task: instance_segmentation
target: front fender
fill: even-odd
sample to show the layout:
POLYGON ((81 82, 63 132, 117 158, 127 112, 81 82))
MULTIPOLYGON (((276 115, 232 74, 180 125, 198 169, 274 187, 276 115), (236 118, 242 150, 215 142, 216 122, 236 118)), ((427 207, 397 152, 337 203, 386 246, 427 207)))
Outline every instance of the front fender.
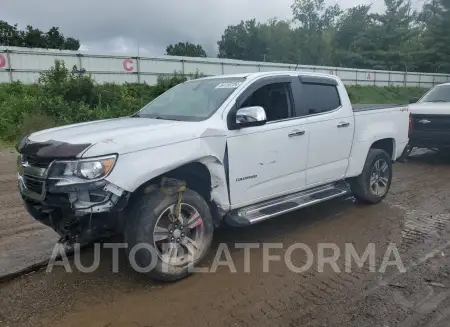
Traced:
POLYGON ((229 206, 228 191, 224 167, 224 159, 226 139, 221 136, 200 138, 136 152, 120 155, 116 164, 112 172, 106 179, 108 181, 130 192, 133 192, 148 181, 163 174, 189 163, 195 162, 199 162, 205 165, 209 170, 211 175, 212 189, 211 197, 221 208, 225 209, 229 206))

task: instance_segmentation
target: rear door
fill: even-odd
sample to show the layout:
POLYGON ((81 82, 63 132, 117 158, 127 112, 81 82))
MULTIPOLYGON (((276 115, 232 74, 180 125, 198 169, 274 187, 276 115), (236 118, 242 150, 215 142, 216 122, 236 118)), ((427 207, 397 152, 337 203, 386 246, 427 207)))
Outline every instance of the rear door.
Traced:
POLYGON ((307 128, 309 135, 308 154, 306 178, 306 183, 309 187, 335 181, 343 178, 348 166, 354 131, 354 116, 351 107, 343 106, 338 89, 338 84, 335 79, 323 77, 301 76, 300 78, 302 86, 302 113, 306 118, 307 128))

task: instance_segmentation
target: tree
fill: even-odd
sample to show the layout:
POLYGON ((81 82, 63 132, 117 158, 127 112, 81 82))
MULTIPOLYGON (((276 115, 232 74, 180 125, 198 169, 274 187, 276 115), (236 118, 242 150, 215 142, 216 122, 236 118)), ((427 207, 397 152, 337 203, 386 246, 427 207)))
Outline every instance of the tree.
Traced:
POLYGON ((24 45, 25 47, 36 48, 47 48, 47 42, 45 34, 40 30, 38 29, 34 29, 31 25, 27 25, 26 29, 23 35, 23 39, 24 45))
POLYGON ((359 21, 363 20, 362 28, 354 35, 349 47, 344 49, 338 53, 336 59, 344 61, 352 67, 368 68, 390 70, 414 70, 417 66, 417 59, 416 52, 419 51, 417 40, 420 33, 419 28, 414 24, 416 20, 416 14, 411 8, 411 4, 409 0, 385 0, 386 11, 381 14, 368 14, 369 22, 363 18, 367 8, 361 7, 357 11, 353 11, 347 19, 347 25, 351 24, 350 19, 354 19, 357 15, 359 21))
POLYGON ((378 33, 379 46, 378 50, 374 53, 374 57, 380 63, 376 64, 382 69, 391 69, 401 70, 414 69, 414 63, 407 49, 411 50, 411 40, 417 35, 417 30, 413 28, 413 23, 415 19, 415 12, 412 11, 410 0, 385 0, 386 12, 383 14, 377 14, 373 15, 375 22, 380 24, 380 26, 374 26, 378 33))
POLYGON ((41 48, 59 49, 78 50, 80 46, 80 42, 73 38, 65 38, 63 34, 60 33, 58 27, 53 27, 46 33, 29 25, 26 27, 25 31, 18 30, 17 25, 12 26, 5 21, 0 21, 0 45, 9 46, 41 48))
POLYGON ((439 0, 431 0, 425 2, 420 13, 418 15, 418 21, 423 24, 424 24, 423 28, 426 28, 427 24, 431 23, 435 19, 442 13, 442 9, 441 4, 439 0))
POLYGON ((299 57, 299 49, 295 35, 293 30, 292 30, 290 22, 276 19, 274 18, 263 24, 260 24, 261 36, 265 43, 267 44, 265 56, 265 61, 272 62, 292 63, 297 61, 299 57))
POLYGON ((64 44, 64 49, 69 50, 77 50, 80 48, 80 44, 79 40, 69 37, 70 38, 66 38, 64 44))
POLYGON ((426 0, 420 12, 413 11, 410 0, 384 0, 386 8, 385 12, 373 14, 370 5, 359 5, 342 12, 338 5, 326 6, 324 0, 294 0, 292 7, 293 22, 272 19, 264 23, 251 19, 227 27, 218 43, 219 51, 218 56, 224 58, 320 65, 334 65, 354 68, 437 72, 450 71, 450 12, 450 0, 426 0))
POLYGON ((340 7, 337 4, 326 8, 324 0, 295 0, 291 7, 293 11, 294 20, 297 20, 302 26, 302 27, 311 32, 315 32, 322 33, 327 29, 333 26, 337 18, 341 13, 340 7))
POLYGON ((22 46, 22 39, 17 27, 17 24, 13 26, 10 25, 5 21, 0 20, 0 45, 6 45, 15 46, 19 47, 22 46))
POLYGON ((264 61, 268 51, 268 43, 261 28, 261 24, 257 23, 255 19, 245 21, 241 21, 238 25, 231 25, 227 27, 222 36, 220 41, 218 41, 219 50, 218 57, 223 58, 259 61, 264 61))
POLYGON ((59 28, 55 27, 52 27, 46 34, 45 36, 46 40, 46 45, 48 48, 55 49, 64 49, 65 40, 63 35, 59 33, 59 28))
POLYGON ((307 64, 317 64, 322 65, 331 63, 331 54, 330 39, 329 35, 334 28, 336 20, 341 14, 340 8, 337 4, 326 8, 324 0, 295 0, 291 7, 293 11, 294 21, 300 25, 296 32, 297 37, 301 39, 301 62, 307 64), (324 39, 326 34, 328 34, 328 38, 324 39))
POLYGON ((363 59, 355 45, 358 40, 367 30, 370 26, 372 21, 369 15, 370 5, 360 5, 349 9, 341 16, 337 22, 335 35, 331 42, 333 51, 333 63, 338 66, 357 67, 361 67, 363 64, 363 59))
POLYGON ((429 65, 429 70, 431 71, 450 72, 450 0, 436 0, 426 4, 430 6, 423 8, 426 10, 430 10, 430 13, 427 18, 429 18, 425 21, 424 42, 424 48, 427 49, 423 57, 429 65))
POLYGON ((178 56, 197 57, 207 57, 206 53, 202 47, 201 45, 197 44, 197 45, 187 42, 179 42, 178 44, 172 45, 167 46, 166 51, 166 55, 178 56))

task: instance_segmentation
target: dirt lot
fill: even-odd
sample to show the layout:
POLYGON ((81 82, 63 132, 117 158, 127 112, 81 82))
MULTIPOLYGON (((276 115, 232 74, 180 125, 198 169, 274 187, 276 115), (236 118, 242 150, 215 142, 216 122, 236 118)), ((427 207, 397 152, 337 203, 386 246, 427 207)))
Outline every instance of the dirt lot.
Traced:
POLYGON ((16 154, 12 151, 8 151, 4 150, 0 152, 0 247, 0 277, 13 273, 26 268, 30 265, 40 262, 50 255, 54 244, 57 240, 57 234, 31 219, 29 215, 24 211, 17 188, 16 162, 17 158, 16 154))
MULTIPOLYGON (((355 204, 347 198, 303 210, 246 229, 227 228, 217 231, 212 253, 205 265, 212 261, 219 244, 227 244, 238 273, 231 273, 228 267, 222 266, 214 273, 196 274, 178 283, 162 284, 151 282, 133 272, 122 256, 118 273, 112 272, 111 250, 102 250, 100 267, 94 273, 67 272, 61 267, 55 267, 52 272, 40 271, 0 284, 0 326, 94 326, 98 327, 165 326, 401 326, 409 327, 422 326, 444 327, 450 324, 450 161, 429 153, 415 155, 405 164, 396 164, 391 192, 384 202, 375 206, 355 204), (306 244, 316 253, 319 242, 336 243, 342 253, 337 262, 340 273, 327 267, 320 273, 315 257, 313 267, 302 274, 290 271, 284 260, 270 262, 268 273, 263 271, 263 252, 261 244, 282 243, 283 248, 269 250, 272 255, 283 254, 290 245, 299 242, 306 244), (371 242, 376 248, 376 261, 374 266, 366 265, 344 272, 345 258, 343 254, 346 243, 352 243, 360 255, 371 242), (385 272, 380 271, 382 259, 390 243, 395 243, 406 271, 402 273, 395 267, 388 267, 385 272), (235 249, 235 242, 261 245, 259 249, 251 249, 249 273, 244 270, 244 249, 235 249)), ((56 239, 55 234, 33 222, 22 210, 17 192, 14 171, 14 155, 4 152, 0 157, 0 205, 0 273, 5 274, 48 256, 56 239)), ((307 261, 303 251, 294 251, 291 262, 299 267, 307 261)), ((82 260, 87 266, 94 261, 93 249, 83 251, 82 260)))

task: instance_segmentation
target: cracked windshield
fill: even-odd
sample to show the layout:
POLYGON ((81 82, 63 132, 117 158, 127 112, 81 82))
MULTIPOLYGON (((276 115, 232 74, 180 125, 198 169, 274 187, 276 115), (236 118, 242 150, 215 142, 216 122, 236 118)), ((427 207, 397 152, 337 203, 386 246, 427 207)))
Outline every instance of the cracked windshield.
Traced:
POLYGON ((450 323, 450 4, 449 0, 222 0, 115 1, 1 0, 0 5, 0 327, 130 327, 171 326, 410 327, 449 327, 450 323))

